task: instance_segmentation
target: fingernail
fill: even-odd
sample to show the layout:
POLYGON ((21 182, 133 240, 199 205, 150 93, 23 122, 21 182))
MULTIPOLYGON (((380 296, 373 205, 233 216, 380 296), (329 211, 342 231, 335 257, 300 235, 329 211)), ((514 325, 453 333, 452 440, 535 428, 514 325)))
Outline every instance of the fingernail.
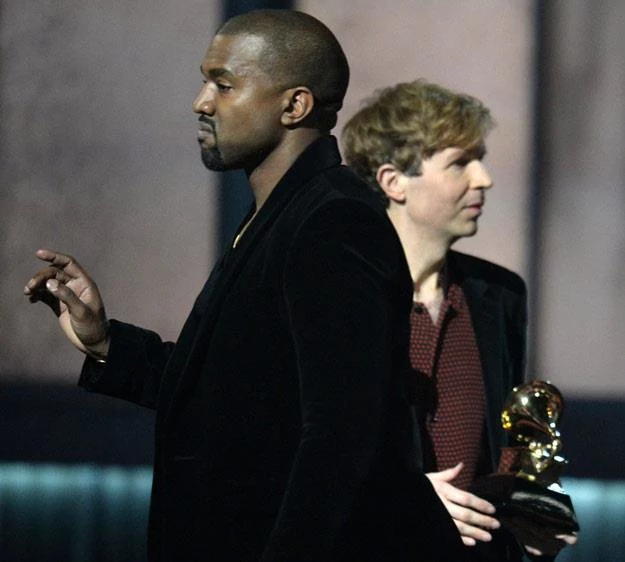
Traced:
POLYGON ((53 292, 55 292, 58 288, 59 282, 55 279, 49 279, 46 283, 46 285, 47 289, 53 292))

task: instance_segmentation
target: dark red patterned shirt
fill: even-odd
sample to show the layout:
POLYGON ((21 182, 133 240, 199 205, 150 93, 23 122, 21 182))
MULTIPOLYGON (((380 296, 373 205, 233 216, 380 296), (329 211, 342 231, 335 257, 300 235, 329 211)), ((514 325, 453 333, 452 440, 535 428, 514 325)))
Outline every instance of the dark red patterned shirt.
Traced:
POLYGON ((436 470, 443 470, 454 466, 462 460, 465 468, 453 484, 465 490, 474 479, 482 445, 485 410, 485 393, 480 357, 468 307, 461 287, 451 280, 435 326, 427 310, 421 303, 416 303, 411 314, 411 340, 410 357, 412 368, 416 371, 415 392, 425 414, 425 428, 431 439, 435 460, 436 470))

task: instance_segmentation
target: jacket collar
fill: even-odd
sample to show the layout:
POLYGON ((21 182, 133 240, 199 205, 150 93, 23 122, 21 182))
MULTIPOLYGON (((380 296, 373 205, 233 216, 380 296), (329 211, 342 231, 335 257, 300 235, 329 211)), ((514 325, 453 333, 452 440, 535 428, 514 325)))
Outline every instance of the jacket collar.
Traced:
POLYGON ((471 258, 455 251, 449 251, 447 258, 447 263, 455 278, 462 288, 469 308, 472 323, 477 342, 482 366, 486 396, 486 425, 491 461, 495 469, 500 447, 506 443, 500 441, 496 438, 503 433, 499 430, 501 413, 500 406, 503 402, 505 391, 503 384, 504 379, 502 369, 504 362, 503 352, 504 344, 502 340, 503 321, 501 305, 489 284, 483 279, 475 275, 471 266, 471 258))
MULTIPOLYGON (((237 249, 250 246, 252 240, 264 231, 266 225, 273 222, 272 219, 288 202, 313 176, 325 170, 340 164, 341 159, 336 138, 332 136, 326 136, 318 139, 306 148, 275 186, 269 196, 237 245, 237 249)), ((256 211, 253 204, 235 233, 235 238, 256 211)), ((233 240, 228 247, 232 248, 233 240)))
MULTIPOLYGON (((265 203, 234 249, 231 244, 211 275, 202 293, 204 302, 202 317, 193 333, 186 336, 194 339, 178 379, 169 382, 175 386, 174 396, 166 409, 168 418, 175 417, 183 396, 190 391, 198 376, 205 353, 207 339, 212 332, 222 303, 233 281, 239 274, 262 235, 274 222, 275 218, 294 196, 304 187, 307 182, 322 171, 340 164, 341 160, 336 138, 328 136, 317 140, 307 147, 285 174, 272 191, 265 203)), ((237 230, 237 234, 253 213, 253 207, 237 230)))

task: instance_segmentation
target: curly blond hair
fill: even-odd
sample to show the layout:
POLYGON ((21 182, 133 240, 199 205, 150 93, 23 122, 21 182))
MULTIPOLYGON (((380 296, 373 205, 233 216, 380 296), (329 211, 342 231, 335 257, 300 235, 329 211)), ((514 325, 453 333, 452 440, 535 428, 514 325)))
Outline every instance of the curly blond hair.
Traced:
POLYGON ((405 175, 418 175, 421 170, 421 163, 436 152, 451 147, 459 147, 466 150, 472 150, 478 148, 494 125, 489 109, 478 99, 465 94, 455 92, 421 79, 408 83, 402 83, 377 91, 347 123, 342 130, 342 145, 346 162, 386 200, 386 196, 377 184, 376 173, 381 165, 391 163, 405 175))

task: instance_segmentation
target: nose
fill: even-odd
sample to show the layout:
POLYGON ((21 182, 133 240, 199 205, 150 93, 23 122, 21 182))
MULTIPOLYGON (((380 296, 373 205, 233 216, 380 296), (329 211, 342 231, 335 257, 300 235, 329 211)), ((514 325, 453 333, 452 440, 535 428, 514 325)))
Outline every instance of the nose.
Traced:
POLYGON ((471 163, 471 177, 470 186, 474 189, 490 189, 493 185, 492 179, 484 163, 478 160, 476 160, 471 163))
POLYGON ((214 112, 214 96, 209 83, 205 83, 193 102, 192 106, 195 113, 212 115, 214 112))

